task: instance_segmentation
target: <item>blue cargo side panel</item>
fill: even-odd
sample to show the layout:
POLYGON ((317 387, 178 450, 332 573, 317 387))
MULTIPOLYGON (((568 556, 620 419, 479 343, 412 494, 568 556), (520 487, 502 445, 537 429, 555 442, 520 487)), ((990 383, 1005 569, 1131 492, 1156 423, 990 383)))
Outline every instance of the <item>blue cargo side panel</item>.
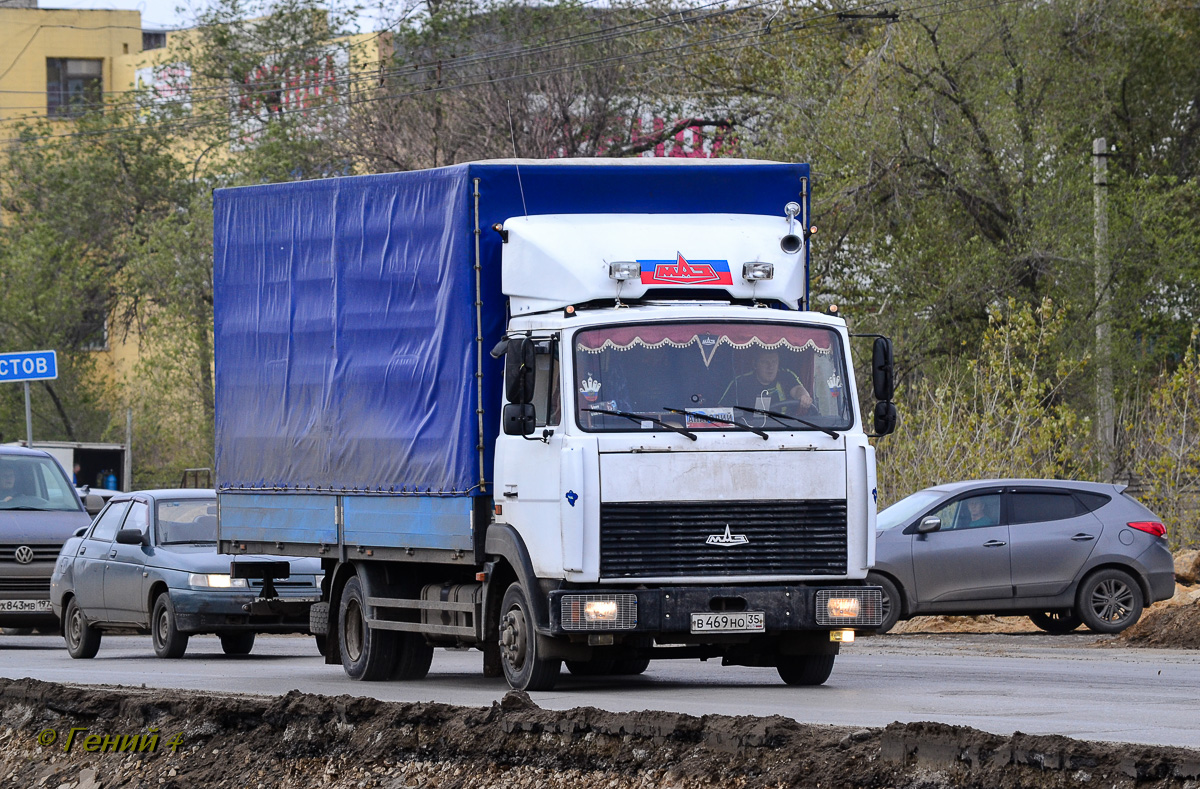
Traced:
MULTIPOLYGON (((374 176, 218 190, 215 194, 214 281, 217 481, 222 490, 286 489, 299 491, 475 495, 484 474, 478 414, 476 283, 471 185, 463 167, 394 176, 374 176)), ((484 300, 490 332, 498 335, 505 305, 496 297, 484 300)), ((489 359, 484 371, 494 376, 499 366, 489 359)))
POLYGON ((246 542, 272 542, 337 545, 336 497, 331 495, 219 493, 219 539, 246 542))
POLYGON ((403 548, 420 548, 473 551, 472 524, 472 499, 457 497, 405 497, 347 496, 343 498, 344 540, 347 546, 361 546, 403 548))

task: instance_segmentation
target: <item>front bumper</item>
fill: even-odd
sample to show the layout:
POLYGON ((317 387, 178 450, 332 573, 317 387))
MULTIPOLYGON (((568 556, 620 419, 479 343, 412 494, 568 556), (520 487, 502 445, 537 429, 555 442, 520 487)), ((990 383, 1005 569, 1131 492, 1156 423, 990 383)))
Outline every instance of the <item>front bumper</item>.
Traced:
POLYGON ((549 593, 550 630, 555 635, 598 633, 686 634, 692 637, 702 637, 707 634, 693 634, 691 628, 692 614, 718 614, 748 611, 764 613, 764 633, 875 628, 882 623, 882 589, 874 586, 824 586, 669 587, 646 589, 627 589, 621 588, 556 590, 549 593), (621 623, 590 622, 581 627, 571 616, 571 606, 578 596, 621 598, 621 623), (858 616, 829 618, 826 597, 853 597, 859 600, 858 616), (628 602, 636 605, 630 610, 628 602))
POLYGON ((251 593, 188 589, 171 589, 171 601, 175 611, 176 626, 179 630, 190 634, 231 630, 250 630, 263 633, 309 633, 309 608, 320 599, 319 589, 313 589, 310 594, 265 599, 257 598, 251 593))

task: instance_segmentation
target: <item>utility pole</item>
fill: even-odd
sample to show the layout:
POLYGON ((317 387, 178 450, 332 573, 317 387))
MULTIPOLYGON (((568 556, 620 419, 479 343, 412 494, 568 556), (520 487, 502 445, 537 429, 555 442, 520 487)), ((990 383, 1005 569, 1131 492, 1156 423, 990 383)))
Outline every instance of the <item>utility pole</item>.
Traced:
POLYGON ((1096 307, 1095 343, 1096 435, 1098 453, 1101 464, 1101 479, 1112 483, 1115 472, 1115 428, 1111 336, 1111 311, 1110 294, 1111 266, 1108 254, 1108 202, 1107 158, 1109 154, 1106 138, 1093 139, 1094 231, 1094 280, 1096 307))

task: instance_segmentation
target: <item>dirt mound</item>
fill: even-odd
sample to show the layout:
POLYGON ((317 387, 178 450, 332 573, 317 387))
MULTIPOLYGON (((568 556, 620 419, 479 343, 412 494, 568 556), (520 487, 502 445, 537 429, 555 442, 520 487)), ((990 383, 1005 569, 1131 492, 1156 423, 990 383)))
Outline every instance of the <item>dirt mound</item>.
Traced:
POLYGON ((1184 586, 1177 583, 1175 595, 1171 599, 1159 602, 1148 608, 1134 626, 1124 631, 1112 642, 1112 646, 1123 646, 1188 649, 1200 649, 1200 586, 1184 586))
POLYGON ((4 786, 88 789, 123 787, 374 787, 460 789, 467 787, 569 787, 573 789, 677 789, 696 787, 852 786, 906 789, 1042 787, 1193 787, 1200 776, 1200 751, 1084 742, 1061 737, 997 736, 966 728, 927 723, 893 724, 882 730, 803 725, 784 717, 690 716, 663 712, 611 713, 586 707, 562 712, 539 709, 525 694, 511 693, 490 708, 465 708, 429 703, 387 703, 365 698, 309 696, 295 691, 277 699, 170 691, 71 687, 30 680, 0 680, 0 781, 4 786))

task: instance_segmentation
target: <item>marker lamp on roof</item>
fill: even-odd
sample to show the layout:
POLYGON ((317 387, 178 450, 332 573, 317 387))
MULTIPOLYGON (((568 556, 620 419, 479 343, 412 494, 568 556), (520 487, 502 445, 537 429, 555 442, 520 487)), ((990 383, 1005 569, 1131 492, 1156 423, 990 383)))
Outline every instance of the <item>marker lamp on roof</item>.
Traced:
POLYGON ((774 267, 773 263, 757 262, 743 263, 742 272, 743 279, 749 282, 753 282, 773 279, 774 267))
POLYGON ((640 279, 641 273, 641 265, 636 261, 618 261, 609 263, 609 274, 610 278, 618 281, 623 281, 635 279, 640 279))

